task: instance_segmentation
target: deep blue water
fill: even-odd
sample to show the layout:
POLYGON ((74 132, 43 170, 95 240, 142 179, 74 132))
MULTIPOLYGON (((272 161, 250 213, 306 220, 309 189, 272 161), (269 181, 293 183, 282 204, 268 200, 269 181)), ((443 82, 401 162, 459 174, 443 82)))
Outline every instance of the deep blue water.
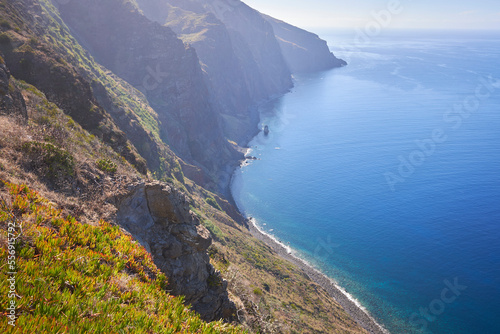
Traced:
POLYGON ((297 254, 309 261, 334 279, 360 302, 381 323, 393 333, 459 333, 478 334, 500 333, 500 35, 481 33, 394 32, 371 39, 370 43, 355 44, 350 34, 325 35, 336 54, 350 62, 347 67, 321 73, 295 76, 296 85, 292 92, 262 107, 262 123, 270 126, 270 135, 259 134, 250 144, 253 155, 259 158, 236 172, 233 181, 233 194, 240 208, 245 214, 256 218, 261 228, 296 250, 297 254))

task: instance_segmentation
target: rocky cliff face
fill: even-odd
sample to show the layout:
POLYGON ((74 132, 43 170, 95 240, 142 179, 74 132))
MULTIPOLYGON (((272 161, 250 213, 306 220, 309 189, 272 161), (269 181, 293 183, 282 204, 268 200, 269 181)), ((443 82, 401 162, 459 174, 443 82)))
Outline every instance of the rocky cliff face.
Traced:
POLYGON ((133 6, 120 0, 83 0, 69 2, 59 7, 62 17, 75 33, 81 42, 99 62, 143 92, 151 105, 156 111, 168 143, 186 161, 199 166, 224 188, 229 180, 225 167, 229 162, 237 160, 240 156, 225 139, 219 123, 219 118, 212 105, 210 95, 203 79, 202 73, 196 53, 193 48, 185 46, 172 30, 149 20, 138 12, 133 6))
MULTIPOLYGON (((271 95, 282 93, 292 86, 289 70, 285 62, 271 25, 255 10, 238 0, 191 0, 196 5, 201 7, 203 11, 211 13, 226 26, 229 32, 235 53, 242 62, 244 71, 249 79, 254 98, 265 98, 271 95)), ((171 0, 179 5, 184 1, 171 0)))
POLYGON ((195 48, 199 57, 210 92, 222 120, 225 135, 230 139, 244 144, 255 132, 258 116, 256 109, 252 107, 255 103, 285 92, 292 86, 291 72, 303 72, 324 70, 345 65, 344 61, 336 58, 329 50, 327 44, 316 35, 261 14, 238 0, 137 0, 137 4, 148 18, 172 28, 182 40, 195 48))
MULTIPOLYGON (((101 155, 113 158, 131 168, 127 161, 143 174, 164 170, 160 177, 170 178, 169 182, 194 192, 191 181, 185 181, 181 166, 188 177, 203 185, 224 193, 233 170, 232 165, 241 157, 226 138, 244 143, 256 129, 258 114, 251 106, 274 95, 284 93, 292 84, 290 72, 271 24, 258 13, 239 1, 214 0, 75 0, 71 1, 41 0, 0 0, 0 52, 0 112, 26 115, 23 93, 32 116, 40 107, 55 105, 71 117, 66 123, 77 122, 96 137, 75 137, 75 142, 84 141, 89 145, 96 142, 113 147, 115 154, 100 150, 86 156, 84 164, 96 164, 101 155), (36 96, 45 102, 35 106, 31 97, 36 96), (16 79, 25 80, 32 87, 10 78, 9 70, 16 79), (169 149, 169 145, 186 161, 182 161, 169 149), (146 16, 138 10, 136 2, 140 4, 146 16), (23 89, 22 95, 16 86, 23 89)), ((183 295, 205 319, 230 318, 235 309, 227 296, 226 284, 210 264, 206 249, 210 244, 210 234, 190 211, 186 198, 178 191, 163 183, 137 183, 130 185, 127 192, 113 199, 118 211, 115 219, 150 251, 159 267, 168 275, 172 293, 183 295)), ((229 204, 217 198, 217 204, 234 218, 239 216, 229 204)), ((198 190, 198 207, 208 204, 203 198, 209 194, 198 190)), ((202 218, 208 221, 219 213, 212 213, 202 218)), ((91 177, 89 183, 104 178, 91 177)), ((236 253, 242 243, 236 243, 236 253)))
POLYGON ((255 108, 249 108, 256 103, 272 96, 286 92, 292 85, 290 73, 282 56, 281 51, 272 31, 272 27, 255 11, 239 1, 220 1, 138 0, 138 4, 146 16, 173 29, 185 43, 192 45, 197 51, 205 76, 206 81, 222 121, 224 132, 229 139, 243 144, 255 134, 258 121, 258 114, 255 108))
POLYGON ((175 189, 166 184, 158 183, 140 183, 129 186, 128 192, 113 199, 118 211, 116 217, 117 222, 137 239, 153 256, 154 262, 167 276, 169 280, 169 289, 175 295, 184 295, 187 301, 205 320, 228 319, 232 317, 236 311, 233 303, 229 300, 227 292, 227 283, 213 267, 207 254, 207 250, 212 241, 209 231, 201 225, 197 217, 190 210, 186 197, 175 189))
POLYGON ((85 129, 100 138, 131 163, 144 175, 148 170, 145 162, 130 144, 125 133, 118 128, 109 115, 99 104, 94 97, 90 83, 77 71, 76 67, 66 61, 62 53, 53 47, 54 37, 50 35, 55 29, 70 42, 71 38, 62 26, 58 26, 46 10, 37 0, 21 0, 4 4, 4 9, 11 19, 22 23, 23 30, 19 26, 17 30, 10 28, 2 34, 3 38, 0 44, 0 50, 4 56, 4 60, 13 76, 35 86, 43 92, 49 100, 63 110, 85 129))
POLYGON ((348 65, 345 61, 337 58, 330 52, 326 41, 320 39, 317 35, 266 15, 262 15, 272 26, 286 62, 293 73, 310 72, 321 71, 333 68, 348 65))
POLYGON ((27 114, 26 105, 23 97, 21 93, 12 83, 10 79, 10 73, 5 63, 1 54, 0 55, 0 114, 16 114, 27 120, 28 115, 27 114))

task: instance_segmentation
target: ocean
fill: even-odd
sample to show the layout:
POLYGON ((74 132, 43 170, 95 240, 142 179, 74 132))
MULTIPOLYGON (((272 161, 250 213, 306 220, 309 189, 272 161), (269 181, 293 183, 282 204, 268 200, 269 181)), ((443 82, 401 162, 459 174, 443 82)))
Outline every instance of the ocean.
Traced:
POLYGON ((239 208, 246 216, 254 218, 261 229, 292 248, 293 252, 333 279, 359 302, 380 323, 392 333, 485 334, 500 333, 500 33, 482 32, 391 31, 363 40, 346 31, 323 31, 321 37, 328 40, 334 54, 350 63, 346 67, 319 73, 294 76, 295 86, 291 92, 260 107, 262 126, 269 125, 269 134, 260 133, 249 143, 250 155, 259 159, 250 161, 235 172, 232 183, 232 192, 239 208))

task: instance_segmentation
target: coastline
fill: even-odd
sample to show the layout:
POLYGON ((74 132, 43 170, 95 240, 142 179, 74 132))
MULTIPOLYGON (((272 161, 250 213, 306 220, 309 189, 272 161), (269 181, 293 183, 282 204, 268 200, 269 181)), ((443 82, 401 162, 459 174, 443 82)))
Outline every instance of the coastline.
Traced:
POLYGON ((247 221, 249 230, 254 237, 263 242, 270 247, 281 257, 297 266, 307 274, 311 280, 315 282, 326 290, 344 309, 358 324, 372 334, 390 334, 390 332, 381 325, 377 323, 375 319, 351 296, 340 287, 331 279, 308 263, 304 260, 292 254, 291 249, 279 242, 273 237, 260 230, 253 219, 249 218, 247 221))
MULTIPOLYGON (((253 218, 246 217, 238 207, 232 193, 232 179, 235 171, 233 171, 229 185, 229 192, 232 203, 245 220, 246 226, 253 236, 270 247, 283 259, 295 265, 303 271, 313 281, 322 287, 356 322, 370 334, 392 334, 376 321, 363 306, 330 278, 320 271, 304 260, 293 254, 292 250, 290 247, 283 244, 270 235, 260 229, 253 218)), ((238 168, 247 165, 249 161, 247 157, 253 150, 248 146, 250 139, 246 146, 241 148, 245 158, 239 161, 238 168)), ((267 102, 273 100, 271 97, 267 102)), ((257 134, 263 130, 259 129, 257 134)))

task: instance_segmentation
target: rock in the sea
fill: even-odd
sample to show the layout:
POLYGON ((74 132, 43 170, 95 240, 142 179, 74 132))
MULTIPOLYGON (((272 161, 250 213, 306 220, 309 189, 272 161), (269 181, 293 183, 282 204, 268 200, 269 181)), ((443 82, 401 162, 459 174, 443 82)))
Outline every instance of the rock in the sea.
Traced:
POLYGON ((230 319, 234 314, 236 310, 234 305, 229 299, 227 291, 227 282, 222 279, 219 272, 215 270, 211 264, 207 251, 212 241, 209 231, 202 225, 197 217, 190 211, 188 202, 184 194, 164 183, 154 182, 136 184, 130 187, 128 193, 120 195, 113 199, 117 209, 117 223, 126 230, 152 254, 155 263, 168 277, 169 285, 168 289, 175 295, 184 295, 186 304, 191 304, 193 309, 201 315, 203 319, 209 321, 221 319, 230 319))

